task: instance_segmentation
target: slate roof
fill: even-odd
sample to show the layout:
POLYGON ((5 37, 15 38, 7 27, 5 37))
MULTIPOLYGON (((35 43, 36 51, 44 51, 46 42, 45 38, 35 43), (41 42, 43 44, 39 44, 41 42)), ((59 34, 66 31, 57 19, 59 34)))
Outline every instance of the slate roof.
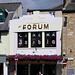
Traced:
POLYGON ((40 9, 32 10, 28 9, 27 12, 40 11, 40 12, 43 11, 66 11, 70 12, 68 11, 72 12, 70 11, 75 12, 75 3, 71 3, 67 4, 67 6, 65 8, 65 10, 63 10, 64 6, 64 4, 61 4, 52 8, 48 9, 40 9))
POLYGON ((27 8, 27 12, 39 11, 41 12, 46 11, 62 11, 63 7, 63 4, 61 4, 57 6, 49 9, 30 9, 32 10, 28 9, 27 8))
POLYGON ((61 4, 52 8, 50 9, 58 10, 56 9, 61 10, 63 9, 63 4, 61 4))
POLYGON ((13 3, 0 3, 0 8, 2 8, 3 10, 7 9, 10 13, 10 11, 14 11, 20 6, 21 2, 15 2, 13 3))
POLYGON ((66 10, 75 10, 75 3, 70 3, 66 6, 66 10))
POLYGON ((70 11, 75 12, 75 3, 70 3, 65 6, 67 7, 64 7, 63 6, 63 4, 59 5, 55 7, 51 8, 52 9, 56 10, 56 9, 60 10, 60 8, 63 12, 64 11, 72 12, 70 11), (63 7, 64 8, 66 9, 63 10, 63 7))

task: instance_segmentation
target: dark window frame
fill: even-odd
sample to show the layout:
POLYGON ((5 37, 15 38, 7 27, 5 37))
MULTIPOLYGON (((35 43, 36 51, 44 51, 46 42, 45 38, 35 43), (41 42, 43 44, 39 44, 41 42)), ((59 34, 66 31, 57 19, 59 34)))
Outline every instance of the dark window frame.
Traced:
POLYGON ((18 48, 28 48, 28 37, 28 32, 19 32, 18 35, 18 48), (20 47, 19 44, 20 38, 22 41, 22 45, 20 47), (22 37, 19 37, 19 34, 22 34, 22 37), (26 34, 27 34, 27 37, 23 36, 26 34), (26 46, 25 41, 27 41, 26 44, 27 42, 27 44, 26 46))
POLYGON ((31 47, 36 47, 34 48, 38 47, 42 47, 42 36, 42 32, 36 32, 31 32, 31 47), (36 42, 35 46, 33 46, 32 42, 35 41, 36 42), (33 33, 36 34, 36 37, 32 37, 32 35, 33 33), (38 34, 40 33, 41 35, 41 37, 38 37, 38 34), (38 42, 40 42, 41 44, 39 46, 38 42))
POLYGON ((49 31, 45 32, 45 47, 56 47, 56 31, 52 31, 49 31), (54 32, 55 33, 55 37, 52 36, 52 33, 54 32), (52 44, 52 40, 53 42, 55 39, 55 44, 52 44), (50 36, 46 36, 46 35, 48 32, 50 36), (46 44, 47 43, 48 41, 48 44, 46 44))

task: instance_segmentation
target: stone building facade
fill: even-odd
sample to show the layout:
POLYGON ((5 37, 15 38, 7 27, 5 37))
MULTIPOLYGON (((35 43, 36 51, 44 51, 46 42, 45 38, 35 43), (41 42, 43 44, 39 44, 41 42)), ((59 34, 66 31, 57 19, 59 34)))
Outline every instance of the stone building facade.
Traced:
POLYGON ((63 45, 62 43, 63 51, 63 60, 66 60, 67 62, 67 66, 63 68, 63 74, 66 75, 75 75, 75 11, 74 7, 75 9, 75 4, 73 0, 67 0, 65 5, 63 9, 63 15, 62 13, 63 21, 63 45), (65 7, 65 11, 64 9, 65 7), (72 1, 73 1, 73 2, 72 3, 72 1), (66 5, 67 5, 67 6, 66 7, 66 5))

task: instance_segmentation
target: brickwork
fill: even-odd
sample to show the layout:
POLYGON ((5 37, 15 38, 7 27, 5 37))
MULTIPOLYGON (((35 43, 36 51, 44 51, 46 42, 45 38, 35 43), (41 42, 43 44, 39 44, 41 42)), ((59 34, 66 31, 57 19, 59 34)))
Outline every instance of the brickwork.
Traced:
MULTIPOLYGON (((75 19, 75 13, 63 13, 63 51, 64 53, 65 51, 66 55, 65 57, 72 58, 74 59, 73 61, 69 61, 68 60, 67 65, 65 69, 65 75, 67 75, 67 69, 75 69, 75 19), (64 23, 65 19, 64 17, 67 16, 67 23, 66 27, 64 27, 64 23)), ((64 75, 64 71, 63 69, 63 73, 64 75)))

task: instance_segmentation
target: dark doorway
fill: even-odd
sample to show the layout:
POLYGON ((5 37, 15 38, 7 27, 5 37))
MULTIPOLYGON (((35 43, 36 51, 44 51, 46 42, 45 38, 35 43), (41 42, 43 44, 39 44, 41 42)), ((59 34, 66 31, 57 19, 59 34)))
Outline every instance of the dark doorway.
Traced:
POLYGON ((56 75, 56 65, 50 64, 45 64, 44 67, 44 75, 56 75))
POLYGON ((38 72, 41 71, 42 73, 42 64, 31 64, 30 69, 30 75, 38 75, 38 72))
POLYGON ((18 64, 18 68, 17 73, 19 75, 28 75, 28 64, 18 64))
POLYGON ((3 75, 3 63, 0 63, 0 75, 3 75))

